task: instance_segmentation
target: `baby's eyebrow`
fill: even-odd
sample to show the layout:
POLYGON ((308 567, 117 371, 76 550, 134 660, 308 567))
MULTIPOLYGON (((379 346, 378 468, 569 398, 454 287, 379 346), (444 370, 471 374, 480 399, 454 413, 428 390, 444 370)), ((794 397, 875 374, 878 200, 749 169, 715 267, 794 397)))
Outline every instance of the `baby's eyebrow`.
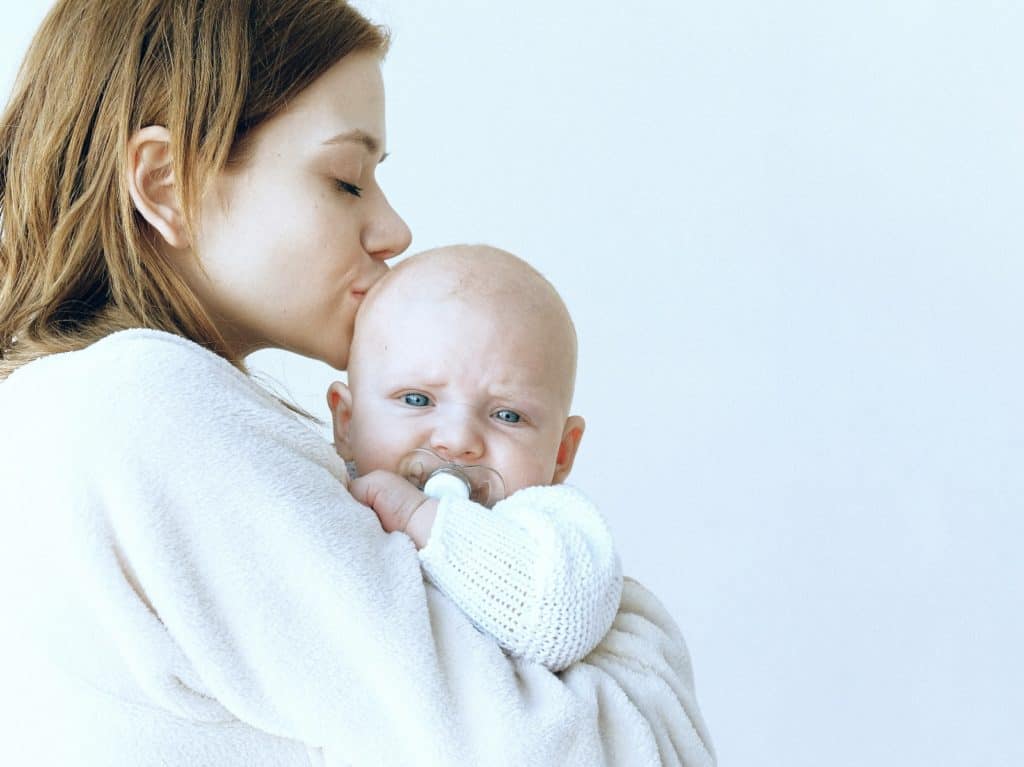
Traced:
POLYGON ((530 407, 535 408, 539 408, 543 403, 547 393, 547 389, 541 387, 533 388, 509 388, 497 387, 490 390, 491 396, 530 407))
POLYGON ((328 145, 352 142, 360 144, 372 155, 376 155, 380 154, 380 158, 378 162, 383 162, 389 154, 385 153, 381 154, 381 143, 379 139, 369 133, 360 129, 355 129, 340 133, 324 141, 323 144, 328 145))

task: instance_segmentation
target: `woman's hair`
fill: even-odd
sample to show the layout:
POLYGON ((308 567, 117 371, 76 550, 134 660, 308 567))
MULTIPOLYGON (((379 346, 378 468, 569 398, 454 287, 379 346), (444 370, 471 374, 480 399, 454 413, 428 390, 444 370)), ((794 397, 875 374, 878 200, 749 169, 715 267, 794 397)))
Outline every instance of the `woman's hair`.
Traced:
POLYGON ((116 330, 141 326, 178 334, 210 348, 242 368, 242 361, 230 350, 191 290, 163 258, 155 244, 156 234, 135 210, 127 188, 129 138, 144 125, 164 125, 170 130, 173 166, 187 227, 210 179, 225 166, 245 163, 251 131, 283 108, 322 73, 352 51, 385 51, 389 36, 342 0, 60 0, 39 29, 22 64, 9 104, 0 121, 0 382, 24 363, 48 354, 80 349, 116 330))

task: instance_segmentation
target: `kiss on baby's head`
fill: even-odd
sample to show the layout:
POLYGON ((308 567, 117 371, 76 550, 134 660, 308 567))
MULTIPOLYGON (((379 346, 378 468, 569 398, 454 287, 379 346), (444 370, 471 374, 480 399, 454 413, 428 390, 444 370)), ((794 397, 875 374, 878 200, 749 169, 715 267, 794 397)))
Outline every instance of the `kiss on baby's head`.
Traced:
POLYGON ((487 465, 502 474, 507 494, 528 486, 561 483, 570 472, 585 425, 581 416, 570 415, 576 368, 576 334, 567 309, 555 289, 534 268, 509 253, 487 246, 452 246, 409 257, 372 288, 358 314, 348 367, 349 385, 333 383, 327 397, 334 415, 335 441, 341 456, 354 461, 359 475, 379 468, 394 472, 412 449, 425 448, 454 463, 487 465))

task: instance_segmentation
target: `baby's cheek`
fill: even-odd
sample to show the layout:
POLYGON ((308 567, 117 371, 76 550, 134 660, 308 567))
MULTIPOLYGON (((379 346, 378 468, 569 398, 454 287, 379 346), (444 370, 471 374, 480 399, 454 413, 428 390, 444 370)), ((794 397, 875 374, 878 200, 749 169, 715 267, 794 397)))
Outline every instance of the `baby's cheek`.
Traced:
POLYGON ((545 485, 550 485, 554 471, 554 460, 547 460, 547 457, 534 455, 531 460, 524 461, 517 465, 506 479, 507 495, 511 495, 516 490, 526 487, 545 485))
POLYGON ((360 446, 355 448, 355 453, 361 473, 379 469, 395 472, 398 471, 404 452, 395 446, 378 440, 364 441, 360 446))

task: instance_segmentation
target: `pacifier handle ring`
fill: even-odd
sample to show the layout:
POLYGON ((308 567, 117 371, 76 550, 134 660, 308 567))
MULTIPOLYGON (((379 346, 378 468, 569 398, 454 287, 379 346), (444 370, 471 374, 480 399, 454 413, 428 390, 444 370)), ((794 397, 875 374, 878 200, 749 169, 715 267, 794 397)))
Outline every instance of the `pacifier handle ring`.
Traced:
POLYGON ((472 487, 472 483, 464 470, 458 464, 448 463, 437 468, 430 472, 425 481, 427 481, 440 474, 446 473, 457 477, 468 485, 472 487))

